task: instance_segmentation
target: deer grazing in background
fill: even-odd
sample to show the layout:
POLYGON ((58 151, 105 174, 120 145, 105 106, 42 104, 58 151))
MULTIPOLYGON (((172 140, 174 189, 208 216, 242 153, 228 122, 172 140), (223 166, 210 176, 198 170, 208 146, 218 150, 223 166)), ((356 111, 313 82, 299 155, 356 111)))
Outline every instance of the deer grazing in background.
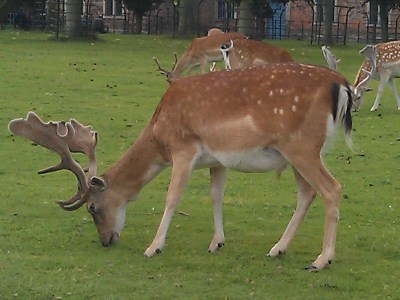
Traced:
POLYGON ((322 252, 308 269, 314 271, 325 268, 334 258, 341 187, 321 161, 321 149, 333 134, 336 125, 342 125, 347 142, 350 140, 352 121, 350 112, 353 92, 345 78, 336 72, 324 67, 294 63, 279 63, 246 69, 211 72, 203 75, 186 77, 172 83, 163 96, 154 113, 137 139, 120 159, 100 176, 94 176, 94 167, 89 167, 89 175, 85 177, 84 169, 73 159, 70 152, 89 148, 93 154, 98 135, 80 124, 85 130, 78 129, 76 121, 43 123, 35 113, 30 112, 26 118, 12 120, 9 124, 10 133, 22 136, 58 153, 62 159, 59 165, 46 169, 46 172, 67 169, 74 173, 78 181, 78 191, 70 200, 58 202, 64 210, 75 210, 85 204, 95 223, 102 246, 108 246, 117 241, 123 228, 128 202, 137 198, 141 189, 166 167, 173 167, 166 198, 166 205, 157 233, 144 254, 149 257, 161 252, 165 245, 168 229, 175 209, 194 169, 205 168, 210 169, 210 191, 214 213, 214 234, 208 249, 213 253, 225 244, 222 216, 222 200, 227 169, 249 172, 281 171, 288 165, 292 166, 298 190, 296 209, 282 237, 269 251, 269 256, 277 257, 286 251, 306 213, 318 192, 321 196, 325 207, 325 220, 322 252))
MULTIPOLYGON (((388 84, 393 93, 397 104, 397 107, 400 111, 400 98, 396 90, 393 79, 400 77, 400 41, 392 41, 394 42, 380 43, 375 46, 377 54, 376 61, 376 70, 371 78, 373 78, 379 81, 378 91, 373 105, 370 111, 375 111, 378 109, 381 97, 385 86, 388 84)), ((371 70, 371 65, 369 60, 365 59, 360 67, 355 79, 354 84, 355 86, 359 85, 361 81, 364 81, 360 88, 360 94, 354 99, 354 109, 358 110, 362 102, 364 92, 370 90, 367 86, 367 82, 363 80, 370 75, 363 70, 371 70)))
POLYGON ((248 68, 253 66, 262 65, 270 63, 287 62, 294 61, 288 51, 260 41, 240 39, 235 41, 231 40, 221 46, 221 51, 223 55, 226 69, 248 68))
POLYGON ((220 50, 221 45, 230 40, 247 39, 245 35, 238 33, 232 32, 228 33, 217 33, 219 34, 212 33, 211 35, 193 39, 178 61, 177 56, 174 52, 175 62, 171 72, 160 67, 158 60, 154 58, 160 72, 166 76, 168 81, 171 82, 181 76, 183 72, 190 73, 195 67, 199 66, 202 74, 206 73, 206 67, 208 63, 213 62, 223 61, 223 56, 220 50))

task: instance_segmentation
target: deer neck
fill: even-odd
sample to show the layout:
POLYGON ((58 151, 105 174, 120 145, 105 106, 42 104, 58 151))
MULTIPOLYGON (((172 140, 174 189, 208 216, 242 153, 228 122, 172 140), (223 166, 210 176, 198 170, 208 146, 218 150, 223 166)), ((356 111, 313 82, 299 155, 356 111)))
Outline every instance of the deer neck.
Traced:
POLYGON ((118 191, 125 199, 131 199, 135 198, 143 186, 145 185, 158 175, 164 168, 168 166, 168 159, 162 149, 157 143, 153 137, 152 125, 150 122, 141 133, 138 138, 118 161, 106 171, 102 177, 105 179, 110 190, 118 191))

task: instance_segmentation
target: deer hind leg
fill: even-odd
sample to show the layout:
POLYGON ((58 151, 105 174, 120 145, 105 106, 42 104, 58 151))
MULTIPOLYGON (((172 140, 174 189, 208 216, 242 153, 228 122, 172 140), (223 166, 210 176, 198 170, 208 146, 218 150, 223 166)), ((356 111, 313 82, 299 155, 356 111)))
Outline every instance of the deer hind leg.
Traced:
POLYGON ((209 246, 208 251, 212 253, 221 248, 224 244, 224 235, 222 217, 222 201, 226 176, 226 169, 223 167, 216 167, 210 169, 211 182, 210 183, 210 192, 212 200, 213 205, 214 223, 214 233, 213 238, 209 246))
POLYGON ((321 195, 324 205, 325 214, 323 242, 321 254, 317 258, 307 269, 311 271, 317 271, 325 267, 330 264, 335 254, 335 249, 337 228, 337 224, 339 216, 339 205, 341 190, 341 186, 334 178, 325 167, 321 161, 320 154, 313 151, 313 145, 308 144, 302 151, 292 145, 285 150, 289 150, 285 154, 286 158, 308 183, 321 195), (292 151, 296 148, 296 152, 292 151))
POLYGON ((297 183, 297 202, 296 209, 287 227, 280 240, 274 246, 268 254, 268 256, 275 257, 282 254, 286 251, 296 232, 299 226, 305 217, 306 213, 314 199, 315 199, 316 193, 315 189, 305 180, 295 168, 293 168, 294 175, 297 183))
POLYGON ((385 85, 388 83, 390 76, 390 75, 386 73, 384 73, 380 75, 380 81, 378 87, 377 94, 373 105, 370 111, 375 111, 379 108, 380 100, 382 96, 384 89, 385 85))
POLYGON ((184 189, 190 176, 192 169, 192 158, 183 154, 177 159, 173 159, 173 163, 171 179, 167 193, 165 210, 156 234, 151 244, 145 252, 145 256, 150 257, 157 253, 161 253, 161 251, 164 247, 167 234, 168 228, 176 207, 180 199, 184 189))
POLYGON ((397 105, 398 110, 400 110, 400 99, 395 86, 394 83, 393 77, 388 80, 388 84, 390 88, 394 95, 397 105))

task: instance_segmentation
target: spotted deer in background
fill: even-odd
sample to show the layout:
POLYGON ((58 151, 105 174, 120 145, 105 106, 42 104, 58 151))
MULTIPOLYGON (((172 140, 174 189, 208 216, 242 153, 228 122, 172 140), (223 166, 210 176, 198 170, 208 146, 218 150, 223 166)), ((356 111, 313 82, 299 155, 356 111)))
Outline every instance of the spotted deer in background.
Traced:
MULTIPOLYGON (((376 45, 376 70, 371 78, 378 80, 379 84, 376 97, 373 105, 370 110, 375 111, 378 109, 381 97, 385 86, 388 84, 396 100, 398 110, 400 110, 400 98, 395 87, 393 79, 400 77, 400 41, 392 41, 394 42, 381 43, 376 45)), ((371 71, 371 65, 369 60, 365 59, 360 67, 355 79, 354 84, 356 86, 368 76, 365 70, 371 71)), ((355 110, 359 109, 363 99, 364 92, 371 90, 367 86, 367 81, 364 81, 360 88, 360 94, 355 98, 354 105, 355 110)))

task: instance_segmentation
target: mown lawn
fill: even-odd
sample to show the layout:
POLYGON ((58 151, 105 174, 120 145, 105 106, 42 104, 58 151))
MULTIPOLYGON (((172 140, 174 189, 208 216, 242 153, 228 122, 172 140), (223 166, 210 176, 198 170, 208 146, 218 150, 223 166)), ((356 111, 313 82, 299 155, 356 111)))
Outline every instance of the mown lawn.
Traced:
MULTIPOLYGON (((295 185, 290 169, 277 181, 274 174, 253 174, 229 173, 224 202, 225 247, 213 255, 206 251, 212 235, 212 210, 208 192, 208 170, 199 170, 194 173, 178 209, 189 215, 176 214, 170 228, 166 246, 162 254, 149 259, 142 255, 153 238, 163 212, 170 171, 165 171, 144 189, 136 202, 130 204, 122 237, 116 246, 103 248, 98 241, 96 230, 88 213, 83 208, 74 212, 64 212, 52 200, 67 199, 75 193, 76 186, 75 177, 66 171, 45 175, 37 175, 36 170, 57 163, 56 155, 8 133, 7 124, 12 118, 23 117, 31 110, 37 112, 45 121, 75 118, 85 124, 90 124, 101 134, 97 148, 99 175, 129 147, 152 114, 167 85, 164 77, 157 73, 153 59, 155 55, 167 69, 172 65, 174 51, 181 53, 189 41, 151 36, 103 35, 92 41, 57 41, 47 34, 2 30, 0 34, 0 181, 0 299, 400 299, 398 286, 400 262, 400 136, 399 123, 400 113, 388 88, 385 92, 380 109, 373 113, 369 112, 376 93, 370 93, 358 113, 353 114, 355 152, 347 148, 340 134, 325 157, 326 164, 343 187, 336 257, 330 268, 318 273, 308 273, 302 269, 314 260, 321 250, 324 212, 320 198, 316 199, 288 252, 276 260, 265 255, 279 238, 288 222, 295 206, 295 185)), ((326 65, 319 47, 306 41, 271 41, 289 50, 296 61, 326 65)), ((340 60, 339 69, 351 83, 363 58, 357 53, 364 45, 355 44, 331 48, 340 60)), ((370 84, 376 90, 377 82, 370 84)))

